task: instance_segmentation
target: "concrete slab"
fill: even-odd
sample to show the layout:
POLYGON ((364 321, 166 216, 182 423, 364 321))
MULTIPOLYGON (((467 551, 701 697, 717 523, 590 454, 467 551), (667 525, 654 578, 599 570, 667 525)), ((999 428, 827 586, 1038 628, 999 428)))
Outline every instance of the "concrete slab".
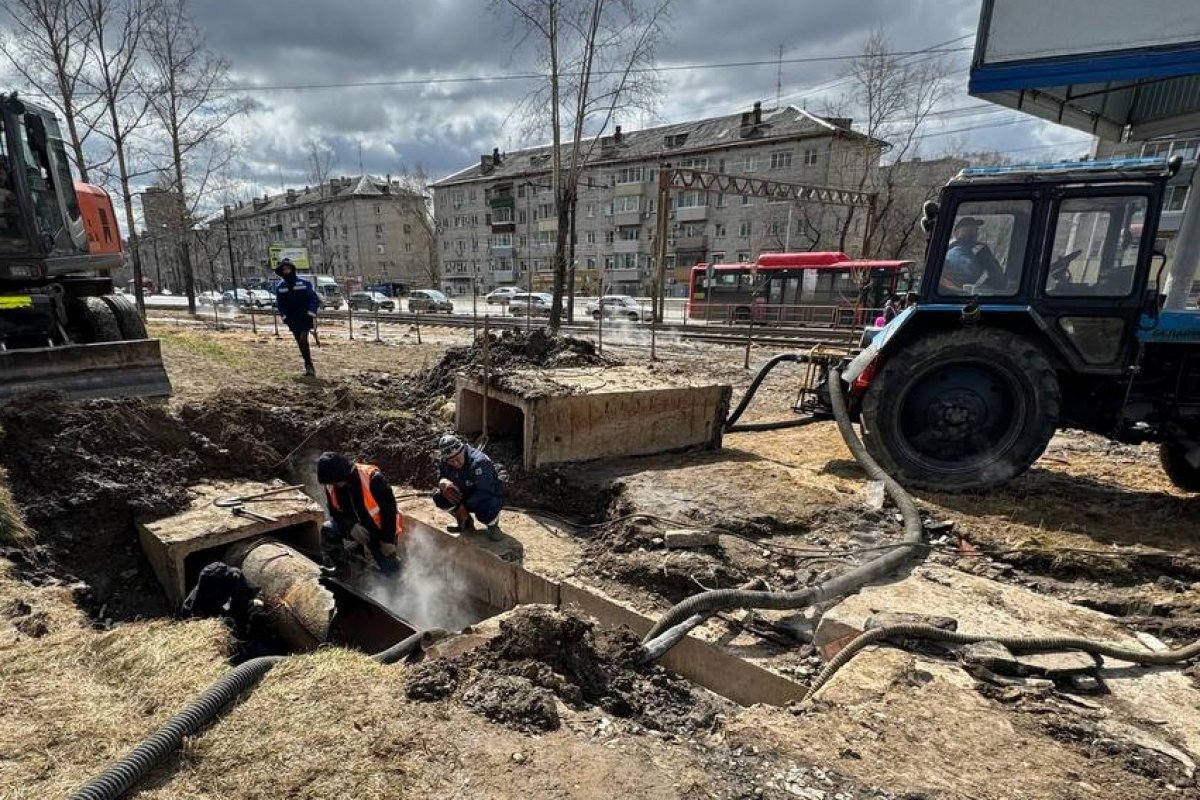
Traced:
POLYGON ((732 390, 729 385, 703 384, 678 376, 665 376, 644 367, 627 366, 619 367, 511 371, 486 387, 481 380, 466 376, 457 377, 456 428, 461 434, 481 433, 486 409, 489 436, 521 436, 525 466, 530 469, 553 463, 578 462, 615 457, 652 454, 695 447, 719 448, 732 390))
POLYGON ((139 519, 136 524, 142 546, 160 583, 173 604, 180 605, 203 565, 222 558, 224 549, 232 543, 269 535, 309 554, 319 554, 319 530, 324 518, 324 509, 298 490, 246 504, 245 508, 257 514, 273 518, 274 522, 264 522, 233 515, 229 508, 216 507, 213 502, 224 497, 254 495, 283 485, 254 482, 216 482, 189 487, 192 495, 188 508, 167 518, 139 519))
MULTIPOLYGON (((866 627, 867 620, 876 612, 887 611, 954 617, 960 632, 1001 636, 1071 635, 1104 641, 1135 649, 1149 649, 1122 627, 1116 618, 1017 586, 1005 584, 942 567, 918 566, 909 576, 894 583, 869 587, 825 612, 813 640, 827 660, 866 627)), ((1116 718, 1154 728, 1156 735, 1189 752, 1194 760, 1200 756, 1200 693, 1178 667, 1148 668, 1108 659, 1101 675, 1109 693, 1098 699, 1116 718)), ((862 654, 841 670, 817 697, 838 702, 855 702, 893 685, 903 692, 902 672, 911 669, 911 657, 895 659, 865 658, 862 654)), ((973 691, 973 680, 960 667, 943 665, 936 670, 947 682, 973 691)), ((919 658, 921 669, 933 669, 939 662, 919 658)))

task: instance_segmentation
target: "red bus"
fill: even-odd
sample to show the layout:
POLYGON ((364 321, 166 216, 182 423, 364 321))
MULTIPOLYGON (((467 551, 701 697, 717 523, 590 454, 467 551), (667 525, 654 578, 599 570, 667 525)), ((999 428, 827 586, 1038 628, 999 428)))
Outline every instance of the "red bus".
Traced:
POLYGON ((840 252, 763 253, 755 263, 696 265, 691 271, 687 309, 688 318, 724 322, 785 322, 822 325, 855 325, 871 321, 881 310, 890 294, 911 290, 914 280, 911 261, 874 260, 855 260, 840 252))

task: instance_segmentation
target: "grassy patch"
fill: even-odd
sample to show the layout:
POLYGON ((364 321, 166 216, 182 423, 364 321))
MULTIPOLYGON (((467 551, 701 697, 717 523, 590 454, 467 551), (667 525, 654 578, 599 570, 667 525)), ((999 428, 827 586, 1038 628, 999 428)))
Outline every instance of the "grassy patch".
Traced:
POLYGON ((27 526, 19 509, 8 488, 4 471, 0 467, 0 545, 7 546, 27 546, 33 543, 34 536, 32 530, 27 526))

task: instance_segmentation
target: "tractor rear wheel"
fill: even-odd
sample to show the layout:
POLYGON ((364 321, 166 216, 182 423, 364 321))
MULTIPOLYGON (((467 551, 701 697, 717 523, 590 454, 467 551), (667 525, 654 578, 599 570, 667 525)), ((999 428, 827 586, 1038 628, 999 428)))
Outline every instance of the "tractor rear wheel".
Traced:
POLYGON ((1160 444, 1160 462, 1164 471, 1173 484, 1180 489, 1190 492, 1200 492, 1200 469, 1188 462, 1186 447, 1173 442, 1164 442, 1160 444))
POLYGON ((916 488, 955 492, 987 489, 1001 485, 1027 470, 1045 450, 1059 419, 1060 393, 1056 372, 1040 349, 1027 339, 996 329, 972 328, 928 336, 917 340, 890 356, 873 380, 863 398, 862 415, 865 445, 881 466, 901 483, 916 488))

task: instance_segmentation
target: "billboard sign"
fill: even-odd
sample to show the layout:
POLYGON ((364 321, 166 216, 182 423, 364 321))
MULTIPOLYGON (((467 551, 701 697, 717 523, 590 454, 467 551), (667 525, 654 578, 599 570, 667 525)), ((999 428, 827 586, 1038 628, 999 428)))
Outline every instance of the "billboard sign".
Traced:
POLYGON ((270 245, 269 250, 269 266, 273 270, 284 257, 291 261, 297 272, 309 270, 310 266, 308 249, 304 247, 288 247, 280 245, 270 245))

